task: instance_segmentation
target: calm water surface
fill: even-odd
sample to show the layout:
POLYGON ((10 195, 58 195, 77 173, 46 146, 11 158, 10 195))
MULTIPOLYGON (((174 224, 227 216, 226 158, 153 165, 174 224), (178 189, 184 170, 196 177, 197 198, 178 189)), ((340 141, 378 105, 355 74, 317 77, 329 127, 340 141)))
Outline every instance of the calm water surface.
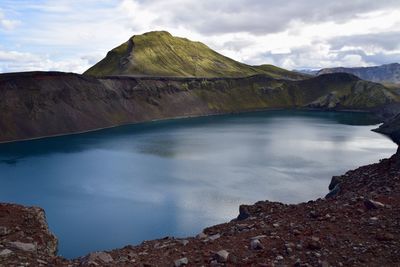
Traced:
POLYGON ((266 199, 288 203, 296 203, 324 196, 331 177, 364 164, 375 162, 394 153, 396 146, 387 138, 369 130, 376 127, 366 114, 279 111, 254 113, 157 122, 126 126, 91 133, 0 145, 0 201, 40 206, 45 209, 51 230, 60 238, 59 253, 67 257, 75 257, 83 255, 90 251, 115 248, 169 235, 184 236, 198 233, 206 226, 227 221, 237 216, 239 204, 248 203, 266 199))

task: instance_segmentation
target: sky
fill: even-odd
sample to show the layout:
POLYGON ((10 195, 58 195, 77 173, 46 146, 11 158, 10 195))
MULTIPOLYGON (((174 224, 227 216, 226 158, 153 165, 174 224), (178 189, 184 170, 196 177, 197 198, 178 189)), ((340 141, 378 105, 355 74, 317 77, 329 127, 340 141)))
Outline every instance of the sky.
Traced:
POLYGON ((343 66, 347 67, 381 65, 400 61, 400 0, 339 0, 331 1, 309 0, 218 0, 109 0, 0 0, 0 72, 9 72, 39 70, 54 70, 81 73, 103 58, 109 50, 128 40, 131 36, 154 30, 165 30, 174 35, 202 42, 217 51, 236 60, 249 64, 272 64, 288 69, 316 69, 343 66))

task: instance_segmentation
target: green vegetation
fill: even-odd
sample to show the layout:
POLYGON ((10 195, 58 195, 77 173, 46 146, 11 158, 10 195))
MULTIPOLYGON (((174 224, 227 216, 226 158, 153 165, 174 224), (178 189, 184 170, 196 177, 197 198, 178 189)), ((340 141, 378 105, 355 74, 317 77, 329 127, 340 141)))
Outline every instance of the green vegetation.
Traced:
POLYGON ((105 58, 89 69, 84 74, 96 76, 125 75, 166 76, 207 77, 242 77, 260 74, 264 74, 274 78, 295 79, 302 79, 308 76, 286 70, 270 65, 252 66, 241 63, 220 54, 211 49, 204 44, 199 42, 194 42, 185 38, 175 37, 169 33, 164 31, 155 31, 132 37, 126 42, 110 51, 105 58))
POLYGON ((258 70, 265 72, 265 73, 274 78, 280 79, 278 78, 293 79, 298 80, 306 78, 311 78, 312 76, 292 71, 289 71, 285 69, 269 64, 262 64, 264 65, 254 66, 258 70))

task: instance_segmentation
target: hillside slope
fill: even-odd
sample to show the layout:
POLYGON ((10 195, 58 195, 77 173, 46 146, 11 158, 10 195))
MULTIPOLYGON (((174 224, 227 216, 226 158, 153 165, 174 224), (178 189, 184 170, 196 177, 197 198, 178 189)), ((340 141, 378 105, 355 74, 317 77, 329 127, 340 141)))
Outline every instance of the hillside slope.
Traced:
POLYGON ((381 85, 360 80, 354 76, 346 74, 332 74, 320 76, 306 80, 296 81, 274 79, 264 75, 259 75, 242 78, 167 78, 145 77, 140 78, 119 76, 114 77, 100 78, 69 73, 47 72, 32 72, 28 73, 0 74, 0 141, 9 141, 80 132, 124 124, 140 122, 158 119, 240 112, 272 108, 289 108, 310 107, 324 109, 374 109, 398 101, 398 97, 381 85), (316 104, 318 100, 332 94, 340 96, 333 104, 323 102, 316 104))
POLYGON ((355 75, 360 78, 366 80, 376 82, 387 84, 400 84, 400 63, 394 63, 378 66, 369 67, 349 68, 345 68, 341 67, 335 68, 328 68, 322 69, 316 74, 318 75, 332 73, 337 73, 341 72, 348 73, 355 75))
POLYGON ((123 75, 156 76, 174 76, 197 77, 241 77, 259 74, 264 74, 275 78, 302 79, 306 77, 305 75, 289 71, 270 65, 252 66, 241 63, 220 54, 211 49, 204 44, 199 42, 194 42, 185 38, 175 37, 169 33, 164 31, 154 31, 132 37, 126 42, 107 53, 106 57, 85 72, 84 74, 96 76, 123 75))

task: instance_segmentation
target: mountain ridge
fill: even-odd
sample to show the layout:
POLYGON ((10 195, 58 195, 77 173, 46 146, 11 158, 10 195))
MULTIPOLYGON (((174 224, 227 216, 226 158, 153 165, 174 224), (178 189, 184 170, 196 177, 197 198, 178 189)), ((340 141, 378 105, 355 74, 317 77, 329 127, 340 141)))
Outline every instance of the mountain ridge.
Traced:
POLYGON ((317 72, 317 75, 342 72, 353 74, 362 79, 374 82, 377 82, 385 84, 400 84, 400 63, 392 63, 390 64, 386 64, 378 66, 346 68, 347 67, 326 68, 322 69, 317 72))
POLYGON ((221 78, 165 77, 140 77, 120 76, 97 78, 93 76, 58 72, 27 72, 21 73, 0 74, 0 142, 12 141, 91 131, 121 125, 154 120, 233 113, 282 108, 313 108, 325 110, 346 110, 353 109, 370 111, 378 109, 390 103, 399 102, 399 96, 382 85, 361 80, 351 74, 328 74, 304 80, 293 81, 282 79, 276 79, 260 74, 248 77, 221 78), (331 95, 338 96, 333 101, 331 95))

